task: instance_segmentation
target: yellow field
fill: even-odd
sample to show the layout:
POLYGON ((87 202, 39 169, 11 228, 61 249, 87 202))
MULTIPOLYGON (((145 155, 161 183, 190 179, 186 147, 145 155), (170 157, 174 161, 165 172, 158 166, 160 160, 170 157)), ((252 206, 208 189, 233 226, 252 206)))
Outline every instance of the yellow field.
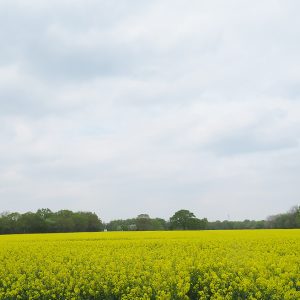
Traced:
POLYGON ((251 231, 209 231, 187 232, 139 232, 55 234, 0 236, 0 299, 294 299, 300 299, 300 230, 255 230, 251 231))

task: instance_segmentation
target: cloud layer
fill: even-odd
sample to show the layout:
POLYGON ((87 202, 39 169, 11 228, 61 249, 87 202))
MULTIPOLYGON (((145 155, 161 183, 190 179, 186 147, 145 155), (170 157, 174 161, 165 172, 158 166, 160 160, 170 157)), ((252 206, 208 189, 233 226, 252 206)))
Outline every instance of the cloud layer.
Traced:
POLYGON ((207 217, 211 220, 220 219, 264 218, 268 215, 284 211, 299 202, 300 150, 299 145, 300 123, 300 44, 297 38, 300 33, 300 21, 297 14, 300 4, 296 1, 182 1, 66 1, 10 1, 0 2, 0 156, 0 202, 2 210, 25 211, 45 207, 56 209, 90 210, 98 213, 105 221, 115 218, 132 217, 140 213, 167 218, 180 208, 191 209, 198 217, 207 217))

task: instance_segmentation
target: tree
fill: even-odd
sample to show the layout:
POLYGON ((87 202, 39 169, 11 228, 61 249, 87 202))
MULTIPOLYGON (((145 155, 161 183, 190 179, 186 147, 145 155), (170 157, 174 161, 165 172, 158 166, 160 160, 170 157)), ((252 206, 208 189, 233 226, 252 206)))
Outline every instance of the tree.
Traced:
POLYGON ((38 215, 44 220, 45 220, 53 215, 53 212, 48 208, 41 208, 43 209, 38 209, 36 213, 38 215))
POLYGON ((206 219, 197 219, 195 215, 191 212, 188 210, 183 209, 178 211, 170 218, 170 229, 190 230, 197 229, 204 229, 206 225, 207 221, 206 219))
POLYGON ((292 228, 300 228, 300 206, 295 206, 291 208, 288 214, 290 215, 292 228))
POLYGON ((153 230, 152 221, 150 218, 148 214, 142 214, 138 215, 135 221, 135 224, 138 231, 140 231, 153 230))
POLYGON ((0 213, 0 234, 27 233, 61 232, 81 232, 86 231, 90 232, 95 231, 103 231, 103 226, 102 222, 95 213, 89 212, 73 212, 69 210, 61 210, 57 212, 53 212, 49 209, 39 209, 36 213, 28 212, 22 214, 18 213, 0 213))
POLYGON ((164 219, 160 218, 154 218, 156 219, 151 219, 153 229, 151 230, 167 230, 167 223, 164 219))
POLYGON ((283 213, 271 216, 269 216, 266 222, 267 227, 270 228, 300 228, 300 206, 293 206, 287 213, 283 213))
POLYGON ((101 220, 95 213, 89 212, 81 212, 80 214, 85 217, 85 218, 87 222, 87 226, 86 231, 91 232, 96 231, 100 231, 104 230, 104 227, 101 220))
POLYGON ((187 229, 194 230, 201 230, 206 228, 208 221, 206 218, 202 219, 194 218, 192 218, 189 223, 189 228, 187 229))
POLYGON ((19 217, 18 222, 17 228, 18 232, 23 233, 34 233, 45 232, 46 228, 44 220, 37 214, 36 213, 28 212, 23 214, 19 217))

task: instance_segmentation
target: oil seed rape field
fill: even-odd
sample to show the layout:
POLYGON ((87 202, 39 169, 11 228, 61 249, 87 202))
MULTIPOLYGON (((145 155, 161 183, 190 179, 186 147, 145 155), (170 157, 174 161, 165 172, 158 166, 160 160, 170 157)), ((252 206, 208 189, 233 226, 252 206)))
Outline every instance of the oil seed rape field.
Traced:
POLYGON ((0 236, 0 299, 153 299, 294 299, 300 299, 300 230, 246 230, 244 231, 152 232, 113 232, 91 233, 23 235, 0 236))

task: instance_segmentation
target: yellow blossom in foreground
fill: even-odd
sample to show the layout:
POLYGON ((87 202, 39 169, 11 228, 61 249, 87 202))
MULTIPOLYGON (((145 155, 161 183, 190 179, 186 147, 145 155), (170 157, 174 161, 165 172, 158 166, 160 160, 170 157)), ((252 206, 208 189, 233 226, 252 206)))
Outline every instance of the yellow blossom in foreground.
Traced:
POLYGON ((163 300, 184 299, 288 299, 292 300, 300 299, 300 230, 246 230, 242 231, 217 231, 131 232, 113 232, 89 233, 21 235, 0 236, 0 299, 128 299, 159 299, 163 300))

